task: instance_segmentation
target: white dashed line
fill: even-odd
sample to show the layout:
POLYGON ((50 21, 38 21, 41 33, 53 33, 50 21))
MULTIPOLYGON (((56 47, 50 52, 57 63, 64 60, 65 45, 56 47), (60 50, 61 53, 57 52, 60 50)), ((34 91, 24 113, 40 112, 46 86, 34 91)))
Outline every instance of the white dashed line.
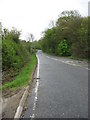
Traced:
POLYGON ((89 68, 85 68, 85 69, 90 70, 89 68))
MULTIPOLYGON (((74 64, 73 61, 66 61, 58 60, 58 59, 47 56, 46 55, 47 58, 57 61, 59 61, 66 64, 74 66, 83 67, 80 65, 74 64)), ((90 70, 89 68, 85 68, 84 66, 85 69, 90 70)))

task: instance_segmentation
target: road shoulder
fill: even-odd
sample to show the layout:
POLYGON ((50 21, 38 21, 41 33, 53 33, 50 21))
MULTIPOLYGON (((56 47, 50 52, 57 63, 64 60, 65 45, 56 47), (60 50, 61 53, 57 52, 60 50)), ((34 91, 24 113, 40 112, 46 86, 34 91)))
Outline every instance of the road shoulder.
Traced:
POLYGON ((34 75, 37 65, 38 64, 36 64, 33 72, 31 76, 31 78, 29 82, 28 86, 26 87, 23 87, 16 92, 13 93, 12 96, 7 97, 9 96, 7 96, 3 97, 3 101, 2 106, 3 108, 2 113, 2 117, 5 118, 14 118, 16 113, 17 113, 17 110, 20 104, 20 103, 22 99, 22 102, 23 106, 21 107, 23 107, 25 103, 24 103, 27 98, 28 95, 31 89, 31 88, 33 81, 34 75), (26 91, 27 91, 27 95, 24 96, 24 95, 26 91), (27 90, 27 87, 30 89, 27 90), (22 98, 22 97, 24 97, 23 101, 22 98))

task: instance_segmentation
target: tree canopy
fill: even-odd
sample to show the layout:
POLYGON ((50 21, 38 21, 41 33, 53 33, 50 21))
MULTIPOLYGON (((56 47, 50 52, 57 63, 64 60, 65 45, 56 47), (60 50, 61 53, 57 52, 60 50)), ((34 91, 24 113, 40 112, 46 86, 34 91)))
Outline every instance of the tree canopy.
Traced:
POLYGON ((88 56, 88 17, 82 17, 79 13, 79 12, 75 10, 74 11, 70 10, 72 11, 64 11, 60 14, 58 20, 57 18, 56 25, 54 26, 51 27, 53 28, 48 28, 44 33, 42 40, 41 38, 41 43, 42 49, 44 52, 51 53, 61 56, 71 56, 69 55, 76 57, 83 58, 87 58, 88 56))

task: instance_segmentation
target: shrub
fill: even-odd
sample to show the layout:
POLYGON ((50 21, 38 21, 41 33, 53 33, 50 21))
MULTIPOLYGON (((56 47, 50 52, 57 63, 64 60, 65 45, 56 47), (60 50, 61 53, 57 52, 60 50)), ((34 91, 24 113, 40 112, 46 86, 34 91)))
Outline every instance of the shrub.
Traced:
POLYGON ((2 42, 2 59, 3 57, 2 64, 3 65, 2 68, 5 69, 13 68, 17 69, 20 68, 24 63, 25 65, 25 62, 29 60, 30 56, 29 52, 28 51, 25 46, 27 45, 24 45, 28 43, 24 43, 19 40, 19 35, 16 34, 16 31, 12 30, 12 31, 8 33, 5 37, 2 42))
POLYGON ((69 56, 70 55, 70 51, 66 40, 64 40, 60 42, 57 47, 57 54, 61 56, 69 56))

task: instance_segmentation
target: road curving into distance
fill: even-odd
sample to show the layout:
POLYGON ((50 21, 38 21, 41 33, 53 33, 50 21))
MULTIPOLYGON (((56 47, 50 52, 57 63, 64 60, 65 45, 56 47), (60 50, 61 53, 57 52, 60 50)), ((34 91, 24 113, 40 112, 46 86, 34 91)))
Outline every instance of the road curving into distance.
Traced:
POLYGON ((38 63, 38 76, 35 77, 38 79, 36 79, 34 87, 32 90, 32 92, 28 99, 27 109, 24 114, 24 118, 87 118, 88 116, 88 68, 84 67, 80 65, 74 64, 67 64, 70 62, 63 62, 62 58, 61 60, 57 58, 57 59, 53 57, 47 55, 43 53, 41 52, 43 51, 38 51, 37 55, 38 57, 39 62, 38 63), (38 77, 39 75, 40 79, 38 77))

